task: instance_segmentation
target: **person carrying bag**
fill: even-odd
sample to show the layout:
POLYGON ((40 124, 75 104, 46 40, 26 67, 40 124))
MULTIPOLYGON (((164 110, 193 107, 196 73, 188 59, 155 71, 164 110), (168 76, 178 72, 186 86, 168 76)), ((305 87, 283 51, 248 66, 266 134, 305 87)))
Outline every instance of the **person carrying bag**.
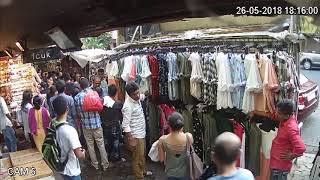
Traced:
POLYGON ((200 178, 203 173, 203 164, 201 160, 195 152, 190 140, 189 139, 188 135, 187 137, 187 149, 188 161, 189 175, 191 180, 196 180, 200 178))

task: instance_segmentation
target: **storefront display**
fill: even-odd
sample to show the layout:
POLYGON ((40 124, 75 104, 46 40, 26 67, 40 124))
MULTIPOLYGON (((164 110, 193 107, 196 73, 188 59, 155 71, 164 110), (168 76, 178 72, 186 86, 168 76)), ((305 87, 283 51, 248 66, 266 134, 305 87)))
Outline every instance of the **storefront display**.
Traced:
POLYGON ((1 57, 0 60, 0 94, 5 100, 8 105, 10 105, 12 111, 15 111, 19 109, 20 104, 22 100, 22 97, 23 91, 27 90, 31 90, 35 93, 35 87, 33 83, 33 72, 32 70, 34 69, 31 63, 26 64, 22 64, 22 60, 20 56, 13 59, 9 59, 8 57, 1 57))
POLYGON ((9 66, 10 76, 11 98, 12 96, 11 107, 17 109, 21 103, 22 99, 22 95, 25 90, 30 90, 35 93, 35 88, 33 84, 33 74, 32 70, 33 68, 30 62, 27 64, 18 64, 9 66))

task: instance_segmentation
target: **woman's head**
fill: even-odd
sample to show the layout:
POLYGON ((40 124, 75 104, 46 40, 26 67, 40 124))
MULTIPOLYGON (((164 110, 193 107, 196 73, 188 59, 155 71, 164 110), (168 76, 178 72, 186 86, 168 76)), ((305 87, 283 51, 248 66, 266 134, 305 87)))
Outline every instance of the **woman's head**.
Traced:
POLYGON ((39 110, 40 109, 42 104, 42 100, 40 96, 36 95, 33 99, 33 104, 35 109, 39 110))
POLYGON ((47 82, 48 86, 50 87, 54 84, 54 80, 52 76, 50 77, 48 77, 47 82))
POLYGON ((178 131, 182 130, 183 126, 184 128, 184 122, 182 121, 184 121, 183 117, 180 113, 176 112, 173 112, 169 117, 168 119, 169 123, 169 125, 172 131, 178 131))
POLYGON ((25 90, 23 93, 22 101, 21 105, 22 109, 27 103, 31 103, 32 101, 32 95, 33 97, 32 92, 31 90, 25 90))

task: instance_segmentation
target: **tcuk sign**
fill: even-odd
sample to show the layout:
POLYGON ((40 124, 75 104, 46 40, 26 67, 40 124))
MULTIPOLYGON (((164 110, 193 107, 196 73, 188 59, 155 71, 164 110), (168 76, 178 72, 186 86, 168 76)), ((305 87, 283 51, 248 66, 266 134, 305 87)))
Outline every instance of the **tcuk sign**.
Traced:
POLYGON ((62 54, 59 48, 57 47, 53 47, 49 48, 37 49, 26 51, 24 54, 24 62, 27 63, 31 63, 35 62, 44 61, 60 59, 62 56, 62 54))

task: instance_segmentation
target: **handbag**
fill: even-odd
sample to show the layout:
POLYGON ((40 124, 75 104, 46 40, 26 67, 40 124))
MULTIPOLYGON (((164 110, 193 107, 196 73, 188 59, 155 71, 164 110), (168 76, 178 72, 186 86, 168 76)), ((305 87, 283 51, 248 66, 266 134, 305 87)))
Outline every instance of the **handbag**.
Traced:
POLYGON ((201 160, 195 152, 193 147, 190 142, 189 138, 186 134, 187 138, 187 153, 188 159, 189 175, 191 180, 198 180, 201 176, 203 173, 203 164, 201 160))
POLYGON ((148 155, 152 161, 157 162, 159 161, 159 157, 158 144, 159 141, 158 140, 153 143, 151 148, 148 154, 148 155))

